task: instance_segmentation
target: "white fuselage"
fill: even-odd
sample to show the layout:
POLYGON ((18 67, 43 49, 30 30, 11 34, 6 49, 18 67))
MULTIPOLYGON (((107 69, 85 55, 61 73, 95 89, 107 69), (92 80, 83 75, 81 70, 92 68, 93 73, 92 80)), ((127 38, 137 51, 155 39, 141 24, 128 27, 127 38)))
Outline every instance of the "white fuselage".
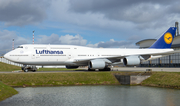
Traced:
POLYGON ((95 59, 121 59, 125 57, 131 56, 148 55, 154 54, 158 56, 162 56, 159 54, 169 52, 174 50, 172 49, 122 49, 116 48, 112 49, 106 48, 92 48, 79 46, 65 45, 22 45, 17 48, 16 49, 9 52, 3 56, 7 59, 14 62, 23 64, 28 65, 65 65, 80 66, 84 66, 88 65, 88 61, 95 59))

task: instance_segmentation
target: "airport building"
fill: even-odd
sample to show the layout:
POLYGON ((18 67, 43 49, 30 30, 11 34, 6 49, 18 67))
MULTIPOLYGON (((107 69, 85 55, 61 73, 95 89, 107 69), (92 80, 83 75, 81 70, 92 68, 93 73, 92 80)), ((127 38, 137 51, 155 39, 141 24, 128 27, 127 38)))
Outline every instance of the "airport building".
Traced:
MULTIPOLYGON (((143 62, 140 64, 140 67, 180 67, 180 53, 176 53, 174 54, 160 58, 154 60, 143 62)), ((180 49, 180 37, 179 32, 178 21, 177 23, 176 21, 175 26, 177 29, 176 34, 171 47, 172 48, 176 50, 180 49)), ((156 40, 157 39, 144 39, 146 40, 142 40, 136 43, 137 46, 139 46, 139 48, 147 48, 151 46, 156 40)))

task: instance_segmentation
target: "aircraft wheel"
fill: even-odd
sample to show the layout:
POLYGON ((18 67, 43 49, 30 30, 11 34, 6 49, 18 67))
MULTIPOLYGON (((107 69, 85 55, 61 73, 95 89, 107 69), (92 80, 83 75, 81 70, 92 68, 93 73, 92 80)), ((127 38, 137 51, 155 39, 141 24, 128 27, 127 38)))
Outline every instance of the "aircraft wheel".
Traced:
POLYGON ((95 71, 95 69, 92 69, 88 68, 88 71, 95 71))
POLYGON ((36 72, 37 70, 37 69, 34 65, 32 68, 32 72, 36 72))
POLYGON ((111 68, 106 68, 106 71, 111 71, 111 68))
POLYGON ((103 69, 99 69, 99 71, 111 71, 111 68, 105 68, 103 69))
POLYGON ((106 69, 99 69, 99 71, 104 71, 106 69))
POLYGON ((24 72, 28 72, 28 69, 26 68, 25 67, 24 72))
POLYGON ((22 70, 24 70, 24 67, 21 67, 22 70))
POLYGON ((38 70, 33 70, 33 72, 36 72, 38 70))

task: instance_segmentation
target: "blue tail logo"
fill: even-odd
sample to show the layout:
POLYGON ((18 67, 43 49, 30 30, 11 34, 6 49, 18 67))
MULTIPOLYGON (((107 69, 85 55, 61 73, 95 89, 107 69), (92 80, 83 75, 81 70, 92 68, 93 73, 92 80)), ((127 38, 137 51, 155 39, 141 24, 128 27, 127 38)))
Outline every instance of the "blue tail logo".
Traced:
POLYGON ((164 40, 166 44, 171 44, 173 40, 173 38, 172 34, 168 32, 168 34, 167 32, 164 36, 164 40))
POLYGON ((150 47, 148 48, 154 48, 157 49, 155 48, 160 49, 171 48, 172 43, 175 35, 176 29, 176 27, 170 27, 156 42, 150 47))

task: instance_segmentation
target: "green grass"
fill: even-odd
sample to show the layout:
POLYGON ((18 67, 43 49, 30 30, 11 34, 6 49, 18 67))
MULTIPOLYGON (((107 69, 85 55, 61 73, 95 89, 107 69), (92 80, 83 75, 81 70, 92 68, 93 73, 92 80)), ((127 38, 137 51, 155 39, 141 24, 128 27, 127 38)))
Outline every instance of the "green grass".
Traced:
POLYGON ((6 85, 1 82, 0 83, 0 101, 4 100, 9 97, 10 97, 18 93, 16 90, 11 87, 6 85))
MULTIPOLYGON (((0 62, 0 72, 13 71, 17 70, 21 70, 21 67, 8 64, 0 62)), ((59 68, 40 68, 36 71, 65 71, 78 70, 82 70, 80 69, 73 69, 59 68)))
POLYGON ((162 87, 171 88, 175 88, 180 89, 180 72, 153 72, 151 76, 152 77, 150 77, 142 82, 142 85, 149 86, 162 87))
POLYGON ((112 74, 113 73, 107 72, 69 72, 70 73, 66 72, 62 73, 22 73, 4 74, 0 74, 0 79, 3 83, 13 87, 18 86, 24 86, 22 85, 31 86, 52 86, 69 85, 89 85, 106 84, 119 84, 119 83, 116 79, 112 74))
POLYGON ((0 72, 7 71, 21 70, 21 67, 16 66, 7 64, 5 63, 0 62, 0 72))
MULTIPOLYGON (((13 71, 17 70, 21 70, 21 67, 8 64, 0 62, 0 72, 13 71)), ((78 70, 82 70, 80 69, 73 69, 59 68, 40 68, 36 71, 65 71, 78 70)))

